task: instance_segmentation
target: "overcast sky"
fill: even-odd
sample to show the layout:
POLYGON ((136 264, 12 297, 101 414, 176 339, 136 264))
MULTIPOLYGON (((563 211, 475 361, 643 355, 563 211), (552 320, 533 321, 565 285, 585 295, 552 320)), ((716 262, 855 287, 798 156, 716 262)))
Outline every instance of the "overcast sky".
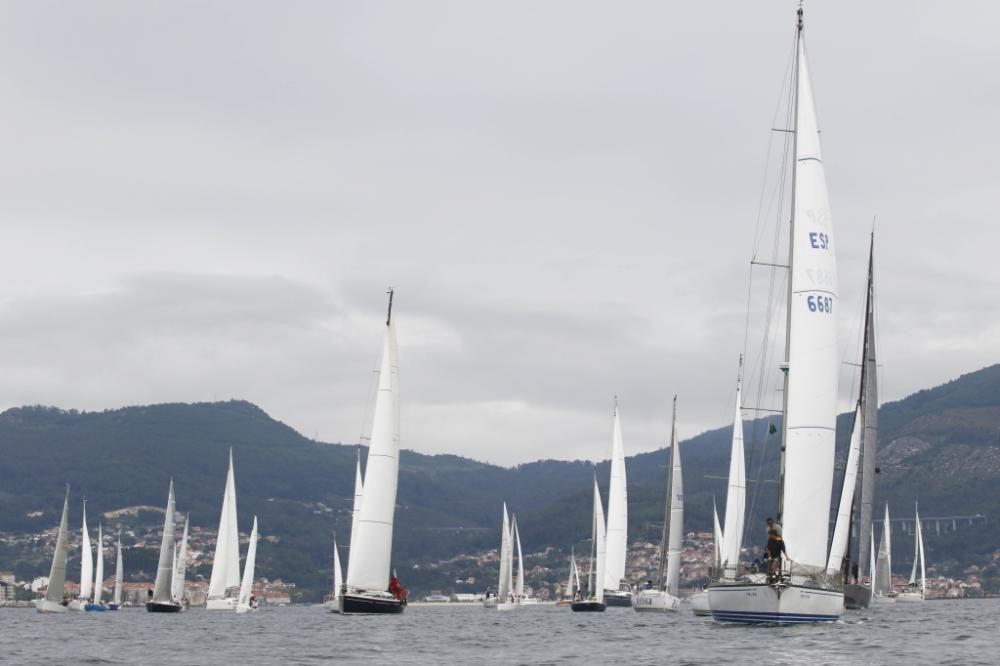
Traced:
MULTIPOLYGON (((627 454, 658 448, 668 436, 670 396, 679 393, 681 437, 730 423, 737 355, 743 350, 751 256, 762 189, 773 192, 782 91, 794 36, 795 2, 431 2, 52 2, 24 0, 0 8, 0 405, 44 404, 91 410, 157 402, 245 398, 310 437, 353 443, 366 429, 373 372, 380 352, 386 286, 395 286, 401 371, 403 447, 429 453, 450 452, 507 465, 541 458, 602 459, 609 455, 612 398, 619 395, 627 454)), ((881 397, 893 400, 998 361, 1000 145, 1000 8, 989 2, 900 2, 806 2, 806 32, 837 239, 843 359, 856 361, 868 233, 876 217, 881 397)), ((842 410, 850 408, 853 371, 842 371, 842 410)), ((754 296, 752 323, 767 305, 754 296)))

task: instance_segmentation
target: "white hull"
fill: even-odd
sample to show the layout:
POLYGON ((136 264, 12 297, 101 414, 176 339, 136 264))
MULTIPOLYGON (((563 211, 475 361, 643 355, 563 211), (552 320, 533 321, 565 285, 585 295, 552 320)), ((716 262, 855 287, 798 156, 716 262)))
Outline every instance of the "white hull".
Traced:
POLYGON ((506 602, 502 603, 498 603, 495 608, 499 611, 510 611, 516 609, 520 604, 512 602, 506 602))
POLYGON ((742 584, 723 585, 712 586, 707 590, 710 609, 715 621, 756 624, 794 624, 837 621, 843 611, 843 593, 839 591, 802 587, 794 585, 742 584))
POLYGON ((236 608, 237 603, 237 599, 233 597, 227 597, 223 598, 211 598, 206 601, 206 606, 207 610, 232 610, 236 608))
POLYGON ((703 590, 692 595, 688 599, 694 614, 698 616, 711 616, 711 611, 707 591, 703 590))
POLYGON ((75 599, 69 602, 68 607, 67 605, 68 610, 79 611, 84 611, 87 600, 75 599))
POLYGON ((483 607, 489 609, 496 608, 498 604, 496 597, 492 597, 488 598, 485 598, 483 602, 483 607))
POLYGON ((904 592, 897 595, 896 601, 900 603, 907 603, 922 602, 925 600, 923 596, 920 592, 904 592))
POLYGON ((46 599, 38 599, 34 602, 37 611, 41 613, 61 613, 67 611, 67 606, 63 606, 62 604, 50 601, 46 599))
POLYGON ((640 612, 652 612, 679 611, 680 599, 672 595, 665 591, 657 590, 643 590, 632 597, 632 606, 635 611, 640 612))

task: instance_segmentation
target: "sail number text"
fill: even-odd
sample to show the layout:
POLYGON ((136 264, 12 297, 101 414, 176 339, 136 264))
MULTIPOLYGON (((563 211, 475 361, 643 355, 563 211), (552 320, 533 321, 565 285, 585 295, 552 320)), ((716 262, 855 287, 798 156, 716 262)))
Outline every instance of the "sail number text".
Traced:
POLYGON ((812 312, 832 313, 833 303, 832 297, 815 295, 809 295, 806 299, 808 309, 812 312))
POLYGON ((829 248, 830 238, 828 234, 820 232, 809 232, 808 236, 811 247, 815 249, 820 249, 825 250, 829 248))

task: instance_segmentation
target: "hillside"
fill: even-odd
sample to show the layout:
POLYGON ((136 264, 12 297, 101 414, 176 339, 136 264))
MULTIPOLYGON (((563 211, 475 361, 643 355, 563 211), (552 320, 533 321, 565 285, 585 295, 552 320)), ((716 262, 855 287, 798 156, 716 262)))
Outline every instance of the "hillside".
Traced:
MULTIPOLYGON (((228 447, 234 448, 241 529, 248 529, 254 513, 260 517, 263 534, 280 537, 280 544, 260 549, 260 575, 284 576, 317 593, 328 584, 330 532, 348 534, 356 446, 311 441, 245 401, 220 403, 168 404, 83 413, 47 407, 19 407, 0 414, 0 455, 6 470, 0 488, 0 532, 36 532, 55 524, 65 482, 71 483, 74 502, 86 496, 90 515, 136 505, 162 506, 169 478, 175 479, 179 511, 190 511, 193 524, 216 528, 228 447)), ((449 455, 429 456, 404 450, 401 460, 394 558, 401 568, 495 547, 499 505, 505 497, 517 512, 524 542, 537 552, 549 545, 561 550, 589 535, 590 463, 544 460, 507 469, 449 455)), ((912 515, 912 501, 919 496, 923 516, 1000 514, 1000 366, 992 366, 881 407, 879 503, 888 498, 897 516, 912 515)), ((713 495, 724 513, 729 428, 707 432, 682 443, 688 526, 690 530, 710 530, 713 495)), ((662 517, 666 453, 658 451, 628 458, 630 535, 655 540, 662 517)), ((1000 546, 1000 531, 990 523, 985 528, 957 525, 958 533, 927 537, 928 560, 956 567, 987 560, 1000 546)), ((745 422, 749 479, 762 479, 750 525, 759 524, 775 505, 777 436, 767 436, 767 421, 745 422)), ((850 418, 844 414, 838 421, 838 451, 845 457, 850 418)), ((414 574, 418 586, 448 583, 447 575, 414 574)), ((47 570, 47 563, 21 562, 19 571, 47 570)), ((599 478, 607 479, 607 464, 598 465, 599 478)), ((897 562, 901 571, 908 554, 902 552, 897 562)), ((77 503, 71 521, 78 525, 77 503)))

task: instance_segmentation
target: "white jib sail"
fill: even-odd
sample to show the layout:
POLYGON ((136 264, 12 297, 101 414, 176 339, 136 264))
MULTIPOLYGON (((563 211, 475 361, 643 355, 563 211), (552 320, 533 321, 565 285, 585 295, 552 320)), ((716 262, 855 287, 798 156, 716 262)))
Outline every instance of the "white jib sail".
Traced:
POLYGON ((223 598, 228 588, 238 587, 240 583, 239 544, 239 535, 237 523, 237 509, 232 448, 229 450, 229 464, 222 506, 208 594, 209 598, 223 598))
MULTIPOLYGON (((356 470, 351 523, 350 544, 353 548, 357 532, 357 522, 363 496, 363 480, 361 467, 360 446, 357 451, 356 470)), ((348 572, 350 573, 350 558, 348 572)))
POLYGON ((892 592, 891 571, 891 533, 889 511, 888 505, 886 503, 882 534, 877 556, 874 579, 874 590, 876 594, 886 595, 892 592))
POLYGON ((167 506, 165 514, 162 539, 154 587, 153 601, 159 603, 171 603, 171 599, 175 544, 175 501, 173 483, 171 478, 169 489, 167 506))
POLYGON ((684 499, 681 459, 679 447, 679 438, 674 426, 672 440, 672 454, 670 518, 670 525, 667 550, 666 585, 667 592, 674 596, 678 596, 683 534, 684 499))
POLYGON ((500 565, 498 585, 498 599, 501 604, 507 602, 512 590, 512 556, 511 537, 509 521, 506 504, 504 501, 503 508, 501 539, 499 554, 500 565))
POLYGON ((731 442, 730 461, 725 514, 724 535, 721 557, 724 570, 724 578, 732 581, 736 578, 741 549, 745 518, 746 494, 746 481, 741 396, 741 383, 738 379, 736 394, 735 410, 731 442))
POLYGON ((117 605, 121 605, 123 586, 123 564, 121 543, 119 534, 117 544, 117 555, 115 579, 115 586, 113 594, 113 603, 117 605))
POLYGON ((594 504, 593 511, 596 563, 592 563, 596 570, 595 589, 591 592, 598 602, 603 602, 604 594, 604 587, 602 583, 605 579, 606 543, 606 526, 603 506, 598 485, 595 478, 594 487, 594 504))
POLYGON ((822 570, 827 564, 828 519, 832 492, 839 363, 836 335, 838 284, 833 232, 816 113, 803 40, 798 43, 794 190, 788 303, 787 372, 785 390, 783 495, 783 535, 789 558, 799 565, 822 570))
POLYGON ((66 495, 58 532, 56 546, 50 571, 46 600, 55 603, 62 603, 65 590, 66 565, 68 552, 68 504, 69 488, 66 495))
POLYGON ((576 569, 575 554, 571 553, 568 584, 567 584, 565 596, 569 598, 573 598, 577 589, 576 569))
POLYGON ((839 507, 835 525, 834 534, 831 544, 829 561, 827 568, 829 572, 834 573, 840 570, 847 549, 849 532, 851 527, 851 512, 854 498, 862 437, 862 424, 860 402, 855 413, 839 507))
POLYGON ((605 589, 618 590, 620 581, 625 577, 625 572, 627 549, 627 479, 619 410, 616 403, 614 411, 607 522, 607 553, 603 581, 605 589))
POLYGON ((370 443, 366 466, 361 506, 357 522, 357 539, 352 539, 347 584, 349 588, 376 591, 386 591, 389 579, 394 515, 398 476, 399 441, 398 422, 398 369, 394 323, 390 312, 387 322, 370 443))
POLYGON ((924 548, 922 536, 922 530, 918 510, 915 516, 916 524, 916 538, 918 546, 918 554, 920 562, 921 597, 926 597, 926 576, 925 565, 924 548))
POLYGON ((98 539, 96 543, 96 563, 93 596, 95 604, 99 605, 102 604, 104 572, 103 543, 103 535, 101 522, 99 524, 98 539))
POLYGON ((187 557, 189 516, 186 516, 181 540, 177 547, 174 564, 174 574, 172 580, 172 585, 171 594, 173 599, 177 601, 183 600, 185 596, 185 584, 187 557))
POLYGON ((91 596, 93 589, 93 557, 90 538, 86 520, 86 503, 84 500, 83 509, 82 531, 81 544, 81 563, 80 586, 79 599, 88 600, 91 596))
POLYGON ((722 551, 724 540, 724 533, 719 520, 715 498, 713 497, 714 545, 713 544, 714 565, 721 568, 722 560, 722 551))
POLYGON ((255 515, 254 519, 247 553, 236 611, 239 613, 243 613, 249 610, 255 572, 255 562, 258 539, 258 533, 257 518, 255 515))
POLYGON ((513 532, 513 540, 516 545, 518 561, 518 568, 517 581, 515 587, 515 597, 519 602, 524 596, 524 570, 523 553, 515 516, 513 520, 512 528, 513 532))
POLYGON ((336 601, 339 599, 343 582, 342 569, 340 558, 335 535, 334 534, 333 545, 333 600, 336 601))

